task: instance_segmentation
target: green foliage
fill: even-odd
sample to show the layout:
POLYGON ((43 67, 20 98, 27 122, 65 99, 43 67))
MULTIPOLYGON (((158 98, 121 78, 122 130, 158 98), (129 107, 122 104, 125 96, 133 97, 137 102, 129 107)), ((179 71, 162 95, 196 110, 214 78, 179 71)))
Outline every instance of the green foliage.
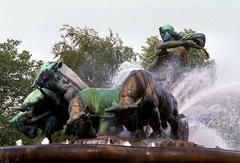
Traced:
POLYGON ((123 46, 123 42, 122 41, 117 34, 113 34, 110 29, 109 36, 105 37, 100 37, 98 33, 93 29, 87 27, 83 28, 73 27, 65 24, 61 30, 61 34, 62 40, 55 44, 53 48, 53 52, 57 58, 58 57, 63 60, 66 65, 67 65, 77 73, 84 82, 90 86, 100 87, 104 87, 108 85, 108 82, 111 76, 116 72, 122 62, 129 61, 132 59, 136 59, 136 55, 133 51, 133 49, 127 46, 123 46))
MULTIPOLYGON (((155 49, 156 45, 159 41, 159 40, 158 36, 152 36, 148 38, 147 37, 146 45, 144 46, 142 46, 142 52, 140 57, 141 57, 143 67, 145 68, 149 68, 154 62, 157 56, 156 55, 156 51, 155 49)), ((210 64, 214 64, 215 63, 214 60, 211 60, 206 58, 206 54, 204 50, 200 49, 193 48, 189 48, 188 51, 188 66, 192 68, 201 67, 203 67, 210 64)), ((182 34, 186 33, 184 34, 197 33, 191 29, 183 29, 185 30, 179 33, 182 34)))
POLYGON ((41 61, 37 62, 33 60, 32 61, 30 60, 31 56, 31 54, 27 51, 23 50, 23 51, 19 53, 17 49, 21 42, 16 40, 9 40, 9 38, 6 42, 2 43, 0 43, 0 74, 0 113, 2 114, 6 114, 10 115, 15 112, 13 108, 22 100, 23 96, 24 97, 30 92, 31 88, 31 83, 36 74, 36 70, 41 62, 41 61))
POLYGON ((55 132, 52 136, 53 140, 53 143, 61 143, 66 141, 67 140, 70 142, 75 140, 76 138, 72 136, 66 134, 61 131, 57 131, 59 132, 55 132))
POLYGON ((7 118, 0 115, 0 146, 12 146, 16 144, 16 140, 21 139, 24 143, 25 144, 33 144, 34 142, 35 141, 31 139, 26 136, 22 133, 17 130, 15 126, 11 126, 8 124, 7 123, 7 118))
POLYGON ((18 52, 18 49, 17 49, 21 42, 16 40, 12 40, 8 39, 6 42, 0 43, 0 103, 0 146, 4 146, 15 145, 15 141, 19 139, 23 140, 25 144, 31 144, 35 141, 31 139, 22 134, 21 132, 17 131, 16 127, 7 125, 7 121, 16 113, 16 107, 21 101, 31 90, 31 85, 34 78, 36 74, 36 71, 42 62, 38 61, 30 60, 31 55, 28 51, 24 50, 22 52, 18 52))
POLYGON ((189 49, 188 50, 188 65, 192 68, 199 67, 203 67, 207 65, 212 62, 214 61, 212 60, 207 60, 205 51, 202 49, 191 48, 189 49))
POLYGON ((146 46, 142 46, 142 52, 143 52, 141 56, 140 57, 140 58, 142 62, 143 63, 141 63, 144 68, 149 68, 154 62, 156 58, 156 48, 155 50, 156 45, 159 41, 159 40, 158 36, 152 36, 148 38, 147 39, 146 44, 148 45, 146 46))
MULTIPOLYGON (((20 139, 22 139, 23 144, 26 145, 36 144, 40 144, 44 137, 44 136, 40 129, 38 131, 38 135, 36 138, 32 139, 23 134, 22 132, 18 131, 16 127, 8 124, 7 122, 7 118, 0 115, 0 147, 3 146, 12 146, 16 145, 16 141, 20 139)), ((60 131, 53 133, 53 143, 60 143, 65 141, 66 140, 73 141, 74 139, 74 137, 65 134, 61 131, 60 131)))

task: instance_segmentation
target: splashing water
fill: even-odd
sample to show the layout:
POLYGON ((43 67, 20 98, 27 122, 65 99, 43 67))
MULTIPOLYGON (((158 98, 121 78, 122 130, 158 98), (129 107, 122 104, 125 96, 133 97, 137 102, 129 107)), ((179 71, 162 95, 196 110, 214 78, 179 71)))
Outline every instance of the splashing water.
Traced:
POLYGON ((213 86, 199 91, 195 94, 193 96, 189 96, 183 105, 179 108, 182 113, 186 114, 190 127, 190 140, 193 141, 198 142, 208 147, 218 146, 222 148, 229 149, 235 149, 239 150, 240 148, 239 135, 240 137, 240 109, 239 111, 240 103, 240 83, 236 82, 226 83, 222 85, 213 85, 213 86), (213 140, 211 144, 210 146, 211 139, 213 140), (193 135, 199 135, 197 137, 193 135))
MULTIPOLYGON (((179 112, 185 114, 187 118, 189 124, 190 130, 189 140, 198 144, 203 145, 206 147, 214 148, 217 146, 221 148, 235 150, 240 150, 240 107, 240 82, 236 81, 223 82, 223 83, 219 80, 221 73, 217 75, 217 79, 216 82, 213 78, 212 69, 207 69, 202 70, 194 70, 190 72, 184 74, 183 78, 177 82, 174 86, 171 91, 177 100, 178 104, 179 112)), ((113 78, 113 85, 120 85, 127 76, 131 70, 140 69, 144 69, 137 63, 128 63, 123 63, 122 67, 113 78)))
POLYGON ((115 76, 113 76, 111 82, 112 80, 112 85, 113 87, 116 86, 120 85, 129 74, 131 71, 135 70, 144 69, 142 68, 144 67, 140 66, 140 62, 135 62, 137 63, 127 62, 129 61, 122 63, 120 67, 115 76))
POLYGON ((46 136, 41 142, 42 145, 50 144, 49 140, 46 136))
POLYGON ((16 146, 22 146, 23 144, 22 140, 20 139, 16 141, 16 146))

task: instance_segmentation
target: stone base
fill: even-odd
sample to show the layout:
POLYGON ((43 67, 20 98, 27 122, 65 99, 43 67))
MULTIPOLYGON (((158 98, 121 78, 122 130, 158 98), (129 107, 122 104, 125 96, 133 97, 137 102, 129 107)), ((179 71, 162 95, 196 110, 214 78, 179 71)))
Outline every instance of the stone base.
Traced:
POLYGON ((79 139, 72 142, 70 143, 75 144, 86 144, 105 145, 116 145, 125 146, 144 147, 203 147, 203 146, 196 144, 192 142, 178 140, 166 139, 146 139, 142 140, 138 139, 128 139, 116 136, 100 136, 102 137, 83 139, 79 139))

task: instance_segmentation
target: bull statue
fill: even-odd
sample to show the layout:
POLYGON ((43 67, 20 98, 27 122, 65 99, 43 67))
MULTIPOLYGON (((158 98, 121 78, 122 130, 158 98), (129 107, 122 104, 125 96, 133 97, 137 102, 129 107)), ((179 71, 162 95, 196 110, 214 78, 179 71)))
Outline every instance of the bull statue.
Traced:
POLYGON ((51 142, 52 140, 51 136, 54 131, 61 129, 65 124, 69 117, 68 112, 68 106, 70 101, 79 91, 88 87, 73 71, 60 61, 54 62, 46 62, 42 65, 38 74, 36 78, 33 83, 32 88, 38 88, 27 96, 19 110, 21 111, 12 119, 10 121, 11 124, 16 124, 17 128, 24 132, 27 135, 31 137, 36 137, 37 128, 41 128, 44 132, 44 134, 51 142))
POLYGON ((43 131, 43 135, 48 138, 50 143, 52 142, 52 134, 56 131, 62 130, 64 125, 68 119, 68 105, 67 103, 63 101, 59 101, 55 93, 51 91, 44 88, 41 90, 37 89, 30 93, 24 100, 24 101, 18 110, 19 110, 19 113, 9 121, 9 123, 16 126, 18 130, 22 132, 27 136, 31 138, 35 138, 37 136, 38 132, 37 132, 39 127, 43 131))
POLYGON ((123 126, 117 121, 117 119, 113 113, 109 113, 105 112, 105 109, 110 107, 119 101, 119 97, 120 87, 112 88, 107 89, 103 88, 88 88, 81 91, 71 100, 69 107, 69 113, 70 117, 66 124, 64 131, 68 134, 72 134, 72 135, 83 138, 86 137, 94 137, 102 135, 107 135, 118 134, 123 130, 123 126))
POLYGON ((174 139, 179 139, 179 125, 180 121, 179 114, 177 108, 177 103, 175 99, 172 94, 168 92, 158 85, 149 72, 142 70, 136 70, 131 72, 129 76, 125 80, 122 85, 119 96, 119 104, 109 108, 105 111, 110 112, 114 112, 118 119, 120 123, 124 125, 131 133, 135 133, 136 137, 140 137, 144 136, 143 127, 148 124, 153 128, 153 133, 149 136, 152 138, 157 137, 166 137, 162 129, 163 128, 167 128, 169 122, 171 129, 171 134, 174 139))

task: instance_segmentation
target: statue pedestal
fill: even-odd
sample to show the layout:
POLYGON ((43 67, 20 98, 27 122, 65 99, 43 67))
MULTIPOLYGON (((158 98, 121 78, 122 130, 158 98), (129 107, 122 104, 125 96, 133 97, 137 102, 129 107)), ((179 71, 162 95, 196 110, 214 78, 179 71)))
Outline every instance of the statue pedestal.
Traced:
POLYGON ((171 162, 239 162, 240 158, 240 151, 232 151, 215 148, 205 148, 196 144, 189 142, 179 141, 175 141, 168 139, 161 139, 154 141, 149 139, 144 141, 140 141, 130 142, 124 139, 116 137, 98 137, 100 138, 86 139, 80 139, 73 142, 75 144, 60 144, 38 145, 24 146, 0 147, 0 162, 44 162, 48 161, 69 162, 101 162, 171 162), (153 144, 153 142, 155 147, 150 147, 149 145, 153 144), (130 143, 133 146, 129 146, 130 143))
POLYGON ((166 139, 146 139, 142 140, 138 139, 130 139, 124 138, 117 136, 102 136, 100 137, 95 138, 79 139, 72 142, 70 143, 75 144, 81 144, 108 145, 116 145, 125 146, 144 147, 192 147, 192 148, 196 147, 200 148, 204 148, 203 146, 196 144, 192 142, 177 140, 173 140, 168 138, 166 139))

